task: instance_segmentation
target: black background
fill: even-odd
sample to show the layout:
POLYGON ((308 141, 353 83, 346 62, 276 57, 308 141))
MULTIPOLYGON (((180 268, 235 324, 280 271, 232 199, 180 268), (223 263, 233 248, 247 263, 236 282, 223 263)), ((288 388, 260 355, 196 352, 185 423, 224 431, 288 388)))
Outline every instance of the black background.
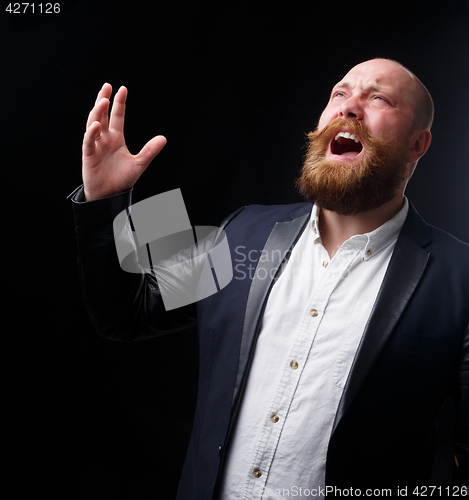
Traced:
POLYGON ((424 219, 469 243, 469 167, 467 158, 469 98, 468 4, 464 1, 352 2, 226 2, 81 0, 61 2, 61 14, 33 14, 2 14, 0 25, 0 95, 4 216, 2 240, 5 296, 4 328, 5 388, 7 413, 12 423, 5 429, 14 444, 9 465, 21 475, 14 482, 19 493, 28 485, 51 498, 108 499, 173 498, 185 453, 196 395, 197 345, 193 332, 132 344, 105 341, 96 334, 87 315, 81 293, 66 195, 81 183, 81 144, 87 115, 103 82, 129 87, 125 132, 129 150, 135 154, 153 135, 164 134, 169 142, 135 186, 134 201, 180 187, 193 225, 215 225, 239 206, 254 203, 269 204, 301 201, 293 183, 303 162, 305 134, 314 128, 332 87, 353 65, 373 57, 392 57, 410 68, 425 83, 434 98, 436 110, 432 146, 420 162, 406 193, 424 219))

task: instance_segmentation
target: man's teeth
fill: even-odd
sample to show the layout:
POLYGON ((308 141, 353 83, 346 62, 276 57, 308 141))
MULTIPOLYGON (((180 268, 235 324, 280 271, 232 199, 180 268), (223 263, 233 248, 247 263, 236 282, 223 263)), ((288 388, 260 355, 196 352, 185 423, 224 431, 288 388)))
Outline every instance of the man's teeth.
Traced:
POLYGON ((355 137, 355 135, 351 134, 348 132, 340 132, 335 136, 335 140, 338 140, 339 137, 342 137, 353 140, 357 143, 360 142, 358 138, 355 137))

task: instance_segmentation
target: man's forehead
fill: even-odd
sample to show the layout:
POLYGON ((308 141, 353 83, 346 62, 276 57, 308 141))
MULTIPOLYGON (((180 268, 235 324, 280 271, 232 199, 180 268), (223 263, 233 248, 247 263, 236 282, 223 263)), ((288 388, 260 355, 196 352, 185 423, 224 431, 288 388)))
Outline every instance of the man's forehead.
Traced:
POLYGON ((399 64, 393 61, 379 59, 362 62, 352 68, 344 77, 341 81, 337 83, 334 87, 354 87, 359 86, 362 88, 371 88, 379 90, 393 90, 397 91, 404 90, 408 90, 413 84, 413 78, 411 73, 399 64))

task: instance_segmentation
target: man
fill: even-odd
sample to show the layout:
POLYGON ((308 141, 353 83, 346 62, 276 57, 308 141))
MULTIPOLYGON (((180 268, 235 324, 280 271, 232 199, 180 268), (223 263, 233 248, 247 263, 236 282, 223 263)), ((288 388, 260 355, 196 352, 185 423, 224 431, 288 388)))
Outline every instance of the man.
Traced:
POLYGON ((134 275, 121 272, 115 253, 112 230, 112 218, 130 204, 130 188, 166 142, 162 136, 155 137, 134 157, 124 148, 123 127, 126 88, 118 89, 108 122, 110 86, 105 84, 89 117, 83 145, 83 188, 71 194, 82 279, 90 314, 99 333, 111 339, 130 340, 162 334, 199 323, 200 379, 196 416, 178 494, 179 499, 270 499, 288 496, 335 496, 363 494, 374 488, 387 489, 383 495, 417 495, 430 485, 436 438, 435 417, 450 392, 455 400, 455 488, 468 482, 469 430, 468 394, 469 332, 469 246, 426 224, 403 195, 416 164, 431 144, 432 99, 417 77, 395 61, 376 59, 355 66, 336 86, 313 134, 298 187, 308 202, 286 206, 249 206, 227 218, 224 225, 234 262, 235 278, 222 290, 198 303, 165 312, 158 287, 166 286, 149 274, 134 275), (255 267, 255 273, 245 273, 247 260, 255 267))

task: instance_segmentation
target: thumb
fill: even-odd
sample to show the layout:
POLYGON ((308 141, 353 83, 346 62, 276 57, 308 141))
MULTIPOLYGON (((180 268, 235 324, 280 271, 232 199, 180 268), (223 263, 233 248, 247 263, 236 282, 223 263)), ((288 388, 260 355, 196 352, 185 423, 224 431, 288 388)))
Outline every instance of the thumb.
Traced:
POLYGON ((164 136, 158 135, 147 142, 136 156, 136 158, 139 164, 145 167, 158 155, 165 145, 167 141, 164 136))

